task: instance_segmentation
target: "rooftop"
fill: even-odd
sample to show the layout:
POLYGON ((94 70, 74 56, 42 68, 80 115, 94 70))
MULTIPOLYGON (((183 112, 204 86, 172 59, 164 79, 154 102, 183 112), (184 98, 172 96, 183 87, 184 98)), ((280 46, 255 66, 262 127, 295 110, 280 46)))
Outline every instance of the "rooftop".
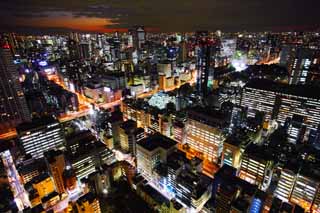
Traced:
POLYGON ((164 202, 169 208, 170 204, 170 201, 155 189, 149 185, 148 184, 146 185, 142 185, 140 186, 142 190, 155 200, 158 204, 162 205, 164 202))
POLYGON ((198 199, 206 192, 212 183, 213 181, 212 179, 202 174, 196 174, 186 170, 184 172, 183 170, 177 178, 177 183, 182 185, 187 188, 191 189, 193 198, 198 199))
POLYGON ((195 107, 188 110, 188 117, 195 120, 213 127, 223 128, 227 126, 229 121, 228 116, 226 116, 226 114, 219 110, 215 110, 208 108, 199 107, 195 107))
POLYGON ((45 173, 40 174, 39 176, 35 177, 31 180, 32 184, 36 184, 41 182, 42 181, 47 180, 45 179, 50 178, 49 174, 45 173))
POLYGON ((264 161, 273 160, 273 158, 270 152, 266 147, 250 143, 246 148, 244 153, 250 156, 250 158, 255 158, 256 160, 260 160, 264 161))
POLYGON ((167 150, 176 145, 176 142, 173 140, 167 137, 160 134, 161 133, 157 133, 155 134, 150 136, 138 142, 137 143, 137 144, 146 149, 150 151, 152 151, 157 148, 160 147, 166 150, 167 150))
POLYGON ((60 195, 55 191, 47 195, 41 199, 41 202, 44 203, 48 201, 51 201, 49 200, 55 197, 60 195))
POLYGON ((37 118, 33 119, 32 122, 26 122, 19 125, 18 124, 17 131, 19 133, 32 130, 38 128, 45 127, 50 124, 58 123, 58 120, 51 116, 43 116, 45 117, 37 118))
POLYGON ((77 204, 81 205, 81 204, 86 202, 88 201, 89 203, 93 203, 96 198, 96 196, 91 192, 88 193, 82 196, 76 201, 77 203, 77 204))
POLYGON ((52 163, 56 161, 55 157, 56 158, 58 156, 63 155, 63 151, 59 150, 50 150, 46 152, 45 151, 44 155, 46 159, 47 159, 49 163, 52 163))
POLYGON ((318 92, 320 89, 320 87, 312 85, 290 85, 282 83, 280 83, 265 79, 253 79, 247 83, 245 87, 249 88, 253 88, 262 90, 271 91, 278 93, 287 94, 298 96, 306 97, 316 99, 320 99, 320 95, 318 92))
POLYGON ((131 120, 128 120, 124 122, 119 126, 126 131, 130 131, 130 130, 138 128, 137 127, 137 125, 135 121, 131 120))

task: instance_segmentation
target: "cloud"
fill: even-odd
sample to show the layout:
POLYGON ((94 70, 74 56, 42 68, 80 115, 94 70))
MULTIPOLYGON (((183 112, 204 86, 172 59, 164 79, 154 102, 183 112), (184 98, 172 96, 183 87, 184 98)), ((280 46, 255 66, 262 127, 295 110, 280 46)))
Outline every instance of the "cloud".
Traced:
POLYGON ((0 0, 0 27, 9 26, 21 26, 21 19, 24 19, 24 25, 37 26, 37 21, 46 18, 51 18, 53 23, 55 18, 63 16, 98 18, 102 18, 116 22, 113 25, 107 24, 105 28, 124 28, 131 27, 135 25, 144 25, 150 27, 158 28, 163 31, 193 31, 199 29, 203 29, 214 30, 218 29, 227 30, 262 30, 285 27, 318 26, 320 17, 318 10, 320 4, 320 0, 306 0, 302 1, 298 0, 232 0, 120 0, 56 0, 0 0))

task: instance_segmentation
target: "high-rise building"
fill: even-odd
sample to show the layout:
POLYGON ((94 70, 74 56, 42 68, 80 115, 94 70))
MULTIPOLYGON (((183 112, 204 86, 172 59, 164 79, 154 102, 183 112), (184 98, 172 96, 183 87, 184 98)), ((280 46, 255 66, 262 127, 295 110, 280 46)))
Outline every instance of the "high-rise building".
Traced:
POLYGON ((3 44, 0 48, 0 77, 1 75, 0 83, 1 87, 0 88, 0 131, 3 130, 14 127, 18 124, 22 122, 30 121, 31 115, 28 109, 26 101, 19 80, 19 76, 18 72, 17 67, 13 62, 13 57, 10 48, 9 44, 3 44))
POLYGON ((213 54, 214 43, 208 39, 208 32, 202 31, 201 32, 197 32, 197 38, 199 45, 196 49, 197 59, 197 67, 198 71, 197 76, 197 91, 202 95, 205 97, 208 95, 209 79, 210 72, 212 65, 211 67, 211 62, 214 61, 211 58, 213 54))
POLYGON ((276 189, 274 193, 275 196, 284 201, 287 202, 289 201, 296 179, 297 171, 295 171, 299 168, 292 169, 284 168, 281 172, 280 178, 276 189))
POLYGON ((114 160, 114 153, 106 147, 106 145, 96 139, 94 135, 89 131, 84 131, 76 133, 67 138, 67 154, 66 156, 70 162, 78 180, 88 177, 88 175, 96 171, 96 168, 104 164, 111 164, 114 160))
POLYGON ((137 168, 140 173, 148 180, 151 180, 153 177, 153 172, 156 166, 157 166, 161 163, 165 163, 167 160, 167 156, 171 153, 176 149, 176 142, 171 139, 164 136, 159 133, 150 136, 142 140, 137 143, 137 168))
POLYGON ((316 91, 320 90, 317 86, 305 85, 289 85, 262 79, 253 79, 247 83, 243 90, 241 100, 241 106, 247 109, 247 113, 248 117, 254 117, 257 112, 264 112, 266 120, 274 119, 284 126, 288 118, 292 119, 294 116, 303 117, 302 124, 306 126, 306 134, 313 134, 317 131, 320 120, 320 96, 316 91))
POLYGON ((222 112, 218 111, 209 111, 205 109, 199 108, 194 108, 188 112, 187 130, 186 143, 191 149, 198 153, 200 158, 208 160, 212 162, 217 162, 221 155, 223 148, 223 144, 225 137, 223 130, 227 126, 227 117, 222 112))
POLYGON ((20 124, 17 128, 18 136, 19 140, 20 140, 26 154, 30 154, 34 159, 42 158, 44 152, 55 148, 59 149, 63 148, 64 142, 65 142, 64 133, 59 121, 52 117, 43 117, 38 119, 34 119, 30 122, 20 124))
POLYGON ((287 124, 284 125, 289 127, 287 127, 288 140, 289 142, 294 144, 298 144, 304 141, 304 139, 306 131, 306 127, 304 124, 304 117, 300 115, 294 114, 292 117, 287 119, 287 124))
POLYGON ((260 112, 264 112, 265 114, 266 119, 269 120, 273 119, 274 115, 274 108, 276 104, 276 93, 267 89, 268 87, 265 82, 261 82, 257 80, 258 81, 252 81, 250 82, 244 87, 241 98, 241 106, 248 109, 247 112, 248 117, 255 117, 255 116, 258 111, 260 112))
POLYGON ((309 175, 306 173, 310 173, 307 168, 301 168, 305 171, 300 171, 298 175, 297 173, 295 184, 294 184, 290 199, 290 202, 298 205, 305 209, 305 211, 310 211, 311 207, 312 208, 317 211, 320 205, 319 200, 319 195, 317 195, 320 184, 318 177, 313 175, 309 175))
MULTIPOLYGON (((235 169, 227 165, 223 165, 215 175, 213 182, 213 189, 212 196, 214 196, 214 205, 216 213, 233 212, 249 212, 250 204, 255 204, 250 202, 255 200, 253 199, 260 197, 257 193, 257 187, 243 180, 235 175, 235 169)), ((259 205, 259 210, 261 207, 259 205)), ((251 212, 256 212, 255 210, 251 212)))
POLYGON ((185 142, 186 138, 186 128, 184 123, 179 121, 177 121, 173 123, 173 138, 176 142, 181 143, 181 144, 185 142))
POLYGON ((55 186, 53 181, 49 175, 45 173, 42 174, 36 177, 31 181, 32 187, 36 190, 37 194, 39 197, 41 199, 45 197, 54 192, 55 192, 55 186))
POLYGON ((42 160, 29 159, 22 162, 22 163, 18 165, 17 169, 20 176, 22 180, 23 184, 25 184, 29 182, 35 177, 39 176, 45 169, 46 165, 45 164, 42 160))
POLYGON ((90 52, 90 47, 88 43, 80 43, 79 46, 79 52, 80 58, 85 59, 89 59, 91 55, 90 52))
POLYGON ((136 156, 136 143, 137 141, 142 139, 141 137, 141 133, 142 135, 144 134, 144 130, 141 128, 138 129, 135 121, 131 120, 127 120, 129 121, 126 121, 120 125, 120 129, 119 133, 120 137, 120 144, 121 148, 124 152, 128 152, 132 154, 134 156, 136 156), (139 135, 139 139, 138 137, 139 135))
POLYGON ((284 47, 283 47, 280 58, 280 64, 284 65, 287 67, 289 74, 289 84, 305 84, 307 78, 311 63, 313 62, 314 53, 313 50, 306 48, 301 47, 297 46, 289 45, 284 47))
POLYGON ((135 48, 140 49, 142 48, 144 43, 145 43, 146 38, 146 34, 145 31, 144 26, 137 26, 135 29, 134 35, 133 39, 134 37, 134 42, 135 48))
POLYGON ((274 163, 271 156, 267 151, 265 148, 258 146, 254 144, 250 144, 246 149, 244 153, 243 154, 241 163, 240 167, 239 176, 242 179, 247 181, 252 184, 257 185, 258 185, 260 189, 265 190, 269 185, 271 181, 273 170, 273 165, 274 163))
POLYGON ((188 43, 184 40, 180 42, 179 57, 179 61, 183 63, 187 61, 188 53, 187 44, 188 43))
POLYGON ((64 186, 63 173, 65 169, 66 165, 66 164, 63 152, 60 150, 48 150, 50 151, 44 153, 45 159, 51 175, 54 181, 56 190, 59 193, 63 193, 66 191, 64 186))
POLYGON ((69 55, 70 59, 79 59, 80 55, 79 52, 78 39, 76 40, 71 39, 68 41, 68 45, 67 43, 68 47, 69 55))
POLYGON ((222 165, 226 164, 233 167, 237 169, 240 167, 241 159, 243 153, 245 149, 252 141, 250 138, 247 134, 236 134, 230 136, 224 141, 223 145, 222 160, 222 165))
POLYGON ((196 174, 189 171, 182 171, 176 180, 176 199, 195 211, 195 212, 199 212, 203 207, 206 202, 211 198, 212 188, 212 180, 208 177, 204 175, 200 174, 196 174))

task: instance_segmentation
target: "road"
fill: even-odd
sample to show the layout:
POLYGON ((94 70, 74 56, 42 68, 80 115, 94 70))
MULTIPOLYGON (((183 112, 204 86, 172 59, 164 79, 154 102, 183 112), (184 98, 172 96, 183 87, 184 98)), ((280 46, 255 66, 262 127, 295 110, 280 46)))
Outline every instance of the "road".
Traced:
POLYGON ((0 140, 6 140, 11 139, 16 137, 17 135, 16 129, 8 129, 7 131, 1 134, 0 135, 0 140))
POLYGON ((6 170, 10 185, 14 195, 16 204, 18 208, 20 211, 27 207, 31 206, 31 204, 28 198, 27 192, 25 190, 23 185, 20 181, 20 178, 13 161, 11 154, 9 150, 7 150, 3 152, 2 151, 1 156, 2 160, 6 170))
MULTIPOLYGON (((93 104, 96 108, 98 108, 107 109, 112 108, 121 104, 121 100, 116 100, 112 102, 106 103, 96 103, 94 100, 87 97, 79 93, 74 91, 70 91, 70 90, 64 83, 60 81, 59 76, 55 74, 50 74, 52 75, 47 75, 48 80, 51 80, 62 87, 66 90, 76 94, 78 98, 79 102, 79 110, 75 112, 70 112, 66 114, 60 116, 59 119, 60 122, 64 122, 68 121, 88 115, 93 104)), ((137 98, 145 98, 149 97, 158 92, 158 90, 152 90, 152 91, 144 93, 137 95, 136 99, 137 98)), ((171 91, 179 88, 182 85, 174 86, 165 90, 165 92, 171 91)), ((196 81, 196 76, 194 75, 187 83, 189 83, 193 85, 196 81)))

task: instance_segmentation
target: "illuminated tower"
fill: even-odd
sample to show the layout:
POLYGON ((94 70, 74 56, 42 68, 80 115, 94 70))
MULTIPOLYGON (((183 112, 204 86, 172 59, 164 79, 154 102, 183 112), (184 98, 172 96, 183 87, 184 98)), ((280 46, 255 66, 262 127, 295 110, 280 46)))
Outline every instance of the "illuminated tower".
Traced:
POLYGON ((140 49, 142 48, 144 43, 145 43, 146 37, 146 35, 145 30, 143 26, 136 26, 135 28, 130 30, 129 33, 132 35, 133 39, 133 44, 135 49, 140 49))
POLYGON ((14 127, 18 124, 24 121, 29 121, 31 118, 23 92, 19 82, 19 77, 16 65, 13 63, 13 59, 9 44, 4 44, 0 49, 0 111, 0 130, 9 128, 14 127))

